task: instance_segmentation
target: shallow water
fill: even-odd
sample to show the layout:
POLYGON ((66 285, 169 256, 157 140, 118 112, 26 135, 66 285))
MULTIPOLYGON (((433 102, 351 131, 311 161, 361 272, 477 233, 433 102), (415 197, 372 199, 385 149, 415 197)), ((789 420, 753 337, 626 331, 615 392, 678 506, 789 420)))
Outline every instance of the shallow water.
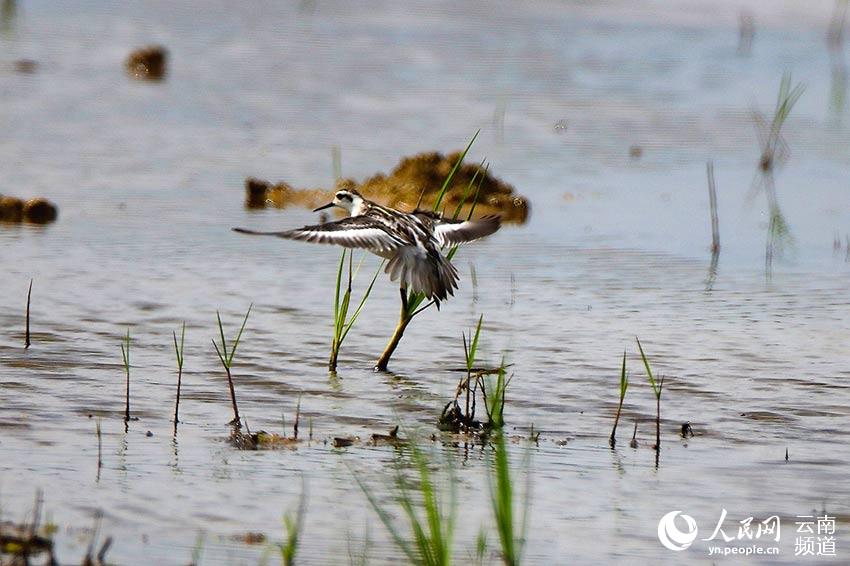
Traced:
MULTIPOLYGON (((266 548, 238 541, 248 531, 282 539, 282 513, 295 508, 305 479, 309 503, 300 554, 306 563, 345 563, 368 533, 370 563, 393 562, 398 555, 352 478, 352 468, 378 488, 392 484, 394 449, 361 445, 335 450, 332 437, 386 432, 398 421, 430 447, 436 416, 453 393, 463 352, 460 337, 484 313, 483 356, 495 364, 504 352, 514 373, 506 419, 516 437, 541 430, 539 446, 517 441, 511 450, 516 467, 530 454, 532 495, 526 556, 529 563, 716 562, 704 541, 679 554, 663 548, 655 535, 659 518, 673 509, 692 515, 707 538, 725 507, 728 533, 744 518, 782 517, 780 555, 749 558, 754 563, 794 563, 795 516, 826 512, 838 517, 835 558, 818 557, 817 563, 845 562, 850 543, 847 315, 850 265, 832 243, 850 233, 850 133, 846 105, 834 103, 825 33, 833 4, 748 3, 758 26, 751 56, 736 54, 739 2, 681 4, 674 12, 657 2, 478 6, 464 3, 364 6, 312 2, 235 8, 229 3, 32 2, 23 2, 1 32, 0 193, 51 198, 60 206, 59 221, 48 227, 0 225, 0 501, 4 518, 25 519, 39 487, 58 532, 59 557, 66 561, 82 556, 95 509, 105 512, 103 532, 116 538, 109 557, 119 563, 187 564, 201 532, 205 564, 256 564, 266 548), (331 147, 341 147, 343 174, 358 178, 391 168, 402 154, 460 148, 480 128, 470 159, 488 158, 492 170, 531 200, 532 220, 463 249, 455 261, 464 277, 458 296, 412 323, 386 375, 370 371, 397 320, 397 290, 383 277, 343 349, 338 376, 327 374, 332 285, 340 250, 233 235, 231 225, 268 229, 303 225, 315 217, 304 210, 244 211, 242 182, 249 174, 309 187, 331 184, 331 147), (794 238, 793 248, 768 280, 764 267, 766 212, 763 193, 746 200, 760 152, 749 111, 770 112, 784 71, 808 87, 786 126, 791 158, 777 176, 777 190, 794 238), (232 336, 251 302, 253 309, 233 367, 240 409, 252 430, 290 428, 300 397, 302 436, 311 420, 314 441, 295 450, 244 452, 226 443, 231 415, 226 381, 212 347, 217 309, 232 336), (127 80, 121 63, 131 47, 161 41, 172 53, 171 73, 162 84, 127 80), (638 335, 664 381, 661 465, 654 467, 654 399, 635 352, 638 335), (722 249, 711 286, 706 159, 716 164, 722 249), (186 321, 186 362, 180 427, 172 437, 175 366, 170 334, 186 321), (619 358, 625 348, 633 378, 615 452, 606 445, 616 403, 619 358), (134 420, 124 432, 120 338, 130 328, 134 420), (23 350, 23 312, 31 277, 33 347, 23 350), (39 62, 36 74, 14 74, 4 64, 24 57, 39 62), (96 420, 103 428, 103 467, 98 476, 96 420), (638 450, 627 447, 634 420, 639 420, 638 450), (687 420, 697 435, 686 441, 677 434, 687 420), (628 157, 632 144, 644 148, 640 160, 628 157), (469 265, 476 266, 478 289, 470 285, 469 265)), ((485 452, 437 442, 433 454, 454 464, 461 487, 456 555, 466 556, 481 525, 490 525, 485 452)), ((377 263, 368 257, 359 286, 377 263)))

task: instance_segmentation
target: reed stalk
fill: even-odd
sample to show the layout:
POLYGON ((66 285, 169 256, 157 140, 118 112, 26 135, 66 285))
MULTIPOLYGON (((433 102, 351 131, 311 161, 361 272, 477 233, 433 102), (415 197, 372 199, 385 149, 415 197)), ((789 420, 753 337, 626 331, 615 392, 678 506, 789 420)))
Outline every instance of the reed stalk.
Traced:
POLYGON ((231 370, 234 357, 253 305, 252 302, 246 313, 241 326, 232 346, 232 348, 228 348, 219 311, 216 311, 219 334, 221 341, 221 349, 214 339, 212 341, 217 354, 225 370, 227 376, 234 417, 228 424, 238 427, 241 421, 240 419, 231 370))
POLYGON ((177 339, 176 332, 173 330, 173 341, 174 345, 178 371, 177 380, 177 387, 175 407, 174 418, 174 424, 175 432, 179 421, 179 408, 182 380, 182 375, 184 358, 183 355, 184 347, 185 329, 186 325, 184 320, 182 327, 179 345, 177 339))
POLYGON ((128 327, 124 340, 121 344, 121 349, 123 364, 125 369, 126 379, 125 402, 125 412, 124 419, 125 423, 129 422, 131 418, 130 411, 130 332, 128 327))
POLYGON ((626 354, 624 350, 620 374, 619 389, 619 400, 614 423, 609 440, 609 445, 612 449, 615 448, 616 440, 616 432, 621 413, 622 408, 628 387, 629 383, 626 371, 626 354))
POLYGON ((99 418, 96 422, 97 452, 97 473, 96 478, 99 482, 103 462, 102 457, 102 437, 101 422, 99 418))
POLYGON ((663 374, 659 380, 655 378, 648 359, 638 338, 636 338, 642 360, 651 386, 656 397, 656 442, 655 446, 656 454, 656 466, 660 452, 661 441, 660 432, 660 416, 661 398, 664 381, 663 374))
POLYGON ((719 220, 717 206, 716 186, 714 172, 714 166, 713 161, 708 161, 706 166, 708 182, 708 187, 710 203, 711 229, 712 229, 712 241, 711 250, 713 255, 719 254, 720 249, 719 226, 719 220))
POLYGON ((31 344, 30 333, 30 315, 31 293, 32 289, 33 279, 30 280, 27 296, 26 310, 25 325, 25 349, 29 348, 31 344))
MULTIPOLYGON (((301 395, 299 395, 296 410, 296 414, 293 429, 293 437, 296 441, 298 437, 300 419, 301 395)), ((285 435, 285 429, 284 432, 285 435)))

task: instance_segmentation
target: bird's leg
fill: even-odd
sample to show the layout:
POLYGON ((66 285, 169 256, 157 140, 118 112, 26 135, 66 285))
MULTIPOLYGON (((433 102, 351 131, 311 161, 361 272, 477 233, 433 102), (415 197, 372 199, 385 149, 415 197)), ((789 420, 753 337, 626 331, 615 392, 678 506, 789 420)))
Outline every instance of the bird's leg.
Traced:
POLYGON ((378 361, 375 367, 375 371, 386 371, 389 360, 394 352, 400 341, 407 326, 413 318, 413 314, 408 312, 409 307, 407 297, 407 289, 403 285, 400 289, 401 303, 401 310, 398 324, 395 331, 388 344, 378 361))
POLYGON ((402 311, 403 313, 407 313, 408 308, 407 297, 407 291, 406 287, 402 286, 400 287, 400 291, 402 306, 402 311))

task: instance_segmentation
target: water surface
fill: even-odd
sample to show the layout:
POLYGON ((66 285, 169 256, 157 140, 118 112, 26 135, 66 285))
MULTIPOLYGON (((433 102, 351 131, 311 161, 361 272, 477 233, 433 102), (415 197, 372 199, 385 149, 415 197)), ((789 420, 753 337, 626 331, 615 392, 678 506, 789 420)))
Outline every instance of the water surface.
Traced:
POLYGON ((825 34, 833 4, 691 2, 672 8, 662 3, 432 4, 259 3, 246 8, 222 2, 23 2, 1 33, 3 71, 0 75, 0 192, 26 197, 44 195, 60 205, 59 221, 47 227, 0 225, 0 502, 5 517, 24 520, 41 488, 63 561, 82 556, 95 509, 105 513, 103 531, 116 539, 108 557, 119 563, 187 564, 202 532, 205 564, 256 564, 265 549, 239 541, 247 531, 282 539, 282 513, 296 508, 305 477, 309 499, 301 554, 306 564, 343 563, 368 535, 370 563, 393 563, 398 555, 352 478, 353 469, 378 488, 391 484, 395 451, 388 446, 333 449, 330 438, 387 431, 398 422, 457 469, 460 491, 457 556, 466 556, 481 525, 490 526, 485 450, 430 441, 437 414, 453 393, 463 353, 460 336, 484 314, 483 359, 514 363, 507 419, 513 436, 541 430, 539 446, 511 445, 516 466, 529 454, 532 491, 527 556, 529 563, 714 562, 704 541, 679 554, 664 549, 655 535, 659 517, 676 508, 695 517, 705 538, 725 507, 730 532, 745 517, 782 516, 781 555, 751 561, 794 564, 794 517, 823 511, 839 517, 836 562, 848 551, 848 482, 848 272, 843 241, 850 230, 850 140, 845 103, 835 99, 825 34), (480 128, 470 159, 488 158, 492 170, 531 200, 531 221, 462 250, 455 261, 464 277, 458 296, 412 323, 387 375, 370 371, 397 318, 397 290, 383 276, 342 353, 338 375, 327 375, 331 298, 339 249, 241 237, 229 228, 281 229, 315 221, 307 210, 244 211, 242 183, 249 174, 302 186, 328 186, 332 178, 331 147, 341 147, 343 174, 357 178, 388 170, 405 154, 460 148, 480 128), (771 112, 780 78, 787 70, 807 88, 785 127, 791 158, 777 176, 777 192, 793 233, 793 246, 768 280, 763 266, 767 219, 763 193, 746 200, 760 153, 750 111, 771 112), (241 412, 252 430, 290 428, 300 397, 304 424, 312 420, 313 442, 295 450, 244 452, 228 445, 229 393, 212 345, 217 309, 232 335, 250 303, 254 307, 233 368, 241 412), (168 46, 172 63, 167 81, 151 84, 128 80, 121 66, 130 48, 153 42, 168 46), (660 466, 654 466, 654 398, 636 356, 636 335, 665 379, 660 466), (723 252, 712 277, 705 163, 715 160, 723 252), (180 428, 172 435, 175 364, 170 336, 186 320, 186 366, 180 428), (616 451, 608 449, 620 355, 627 350, 632 381, 616 451), (120 338, 130 328, 134 420, 125 433, 120 338), (757 32, 750 56, 737 54, 737 18, 742 5, 755 15, 757 32), (23 350, 23 308, 31 277, 33 347, 23 350), (39 62, 35 74, 14 74, 6 64, 23 57, 39 62), (103 425, 103 467, 98 476, 95 424, 103 425), (639 449, 628 448, 628 435, 637 419, 639 449), (697 435, 684 441, 677 433, 688 420, 697 435))

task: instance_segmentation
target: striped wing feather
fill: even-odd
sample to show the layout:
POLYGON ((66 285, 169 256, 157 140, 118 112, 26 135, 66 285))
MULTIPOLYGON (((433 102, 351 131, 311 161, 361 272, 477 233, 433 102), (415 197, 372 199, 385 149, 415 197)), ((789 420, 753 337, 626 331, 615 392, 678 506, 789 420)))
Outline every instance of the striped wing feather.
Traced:
POLYGON ((361 248, 378 252, 384 252, 397 249, 407 243, 387 232, 383 224, 362 216, 344 218, 338 221, 308 226, 293 230, 274 232, 258 232, 235 227, 233 231, 253 235, 264 235, 322 244, 334 244, 350 248, 361 248))
POLYGON ((486 216, 479 219, 466 221, 455 222, 444 220, 437 220, 434 229, 434 236, 441 246, 452 246, 476 240, 490 235, 496 232, 500 227, 500 217, 496 216, 486 216))

